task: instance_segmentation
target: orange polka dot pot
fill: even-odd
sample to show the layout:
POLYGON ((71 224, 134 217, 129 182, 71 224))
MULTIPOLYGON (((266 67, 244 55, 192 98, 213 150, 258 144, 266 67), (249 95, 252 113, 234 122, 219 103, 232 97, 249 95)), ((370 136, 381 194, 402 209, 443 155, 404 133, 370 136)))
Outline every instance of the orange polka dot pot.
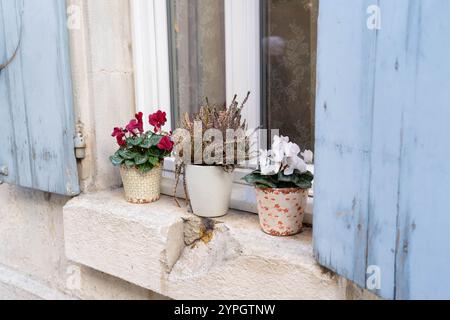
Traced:
POLYGON ((304 189, 291 188, 287 189, 262 189, 256 188, 259 215, 261 227, 265 233, 275 236, 290 236, 295 235, 301 232, 308 196, 308 190, 304 189))

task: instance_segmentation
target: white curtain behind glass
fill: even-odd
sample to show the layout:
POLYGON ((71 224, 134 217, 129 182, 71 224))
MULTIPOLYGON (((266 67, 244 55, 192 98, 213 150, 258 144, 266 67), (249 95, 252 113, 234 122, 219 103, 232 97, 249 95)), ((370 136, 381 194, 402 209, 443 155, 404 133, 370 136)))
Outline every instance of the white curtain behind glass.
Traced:
POLYGON ((225 105, 226 99, 225 95, 226 87, 225 52, 224 0, 170 0, 170 7, 172 20, 171 25, 172 47, 173 97, 178 119, 185 113, 192 113, 197 111, 207 95, 211 104, 225 105))

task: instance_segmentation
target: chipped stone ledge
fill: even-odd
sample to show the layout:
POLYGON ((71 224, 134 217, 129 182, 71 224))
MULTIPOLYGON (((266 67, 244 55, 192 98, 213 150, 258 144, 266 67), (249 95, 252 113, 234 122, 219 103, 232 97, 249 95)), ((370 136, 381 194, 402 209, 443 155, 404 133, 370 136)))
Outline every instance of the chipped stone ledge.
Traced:
POLYGON ((71 260, 174 299, 345 299, 348 287, 345 281, 321 268, 313 259, 311 229, 306 229, 298 236, 286 238, 277 238, 261 233, 256 215, 233 211, 225 217, 213 220, 201 220, 177 207, 170 197, 163 197, 159 202, 147 205, 129 205, 123 198, 121 189, 80 196, 70 201, 64 208, 64 226, 66 255, 71 260))

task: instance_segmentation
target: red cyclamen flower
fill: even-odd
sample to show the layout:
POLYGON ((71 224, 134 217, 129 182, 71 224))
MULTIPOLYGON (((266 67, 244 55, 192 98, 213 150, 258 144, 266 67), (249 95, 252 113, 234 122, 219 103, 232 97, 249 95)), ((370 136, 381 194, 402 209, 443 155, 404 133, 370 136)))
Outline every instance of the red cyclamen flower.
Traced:
POLYGON ((121 128, 116 128, 118 127, 114 128, 114 130, 112 134, 112 137, 116 137, 124 132, 123 131, 121 128))
POLYGON ((160 141, 160 143, 156 146, 161 150, 162 150, 170 152, 172 151, 174 146, 174 142, 167 136, 164 136, 160 141))
POLYGON ((133 119, 133 121, 132 119, 126 127, 126 130, 134 135, 136 135, 135 129, 136 131, 138 128, 138 121, 135 119, 133 119))
POLYGON ((143 114, 144 113, 140 112, 135 115, 135 117, 136 119, 131 120, 129 124, 126 126, 126 130, 134 135, 138 134, 137 133, 136 130, 140 133, 142 134, 144 132, 143 123, 143 114))
POLYGON ((163 112, 159 110, 157 112, 149 116, 149 122, 155 129, 155 131, 160 131, 167 121, 167 116, 166 112, 163 112))
POLYGON ((135 116, 137 120, 138 124, 137 130, 138 129, 140 133, 143 133, 144 131, 143 114, 144 113, 140 112, 135 115, 135 116))
POLYGON ((123 146, 126 145, 125 134, 124 130, 120 128, 114 128, 114 130, 112 134, 112 137, 115 137, 119 146, 123 146))

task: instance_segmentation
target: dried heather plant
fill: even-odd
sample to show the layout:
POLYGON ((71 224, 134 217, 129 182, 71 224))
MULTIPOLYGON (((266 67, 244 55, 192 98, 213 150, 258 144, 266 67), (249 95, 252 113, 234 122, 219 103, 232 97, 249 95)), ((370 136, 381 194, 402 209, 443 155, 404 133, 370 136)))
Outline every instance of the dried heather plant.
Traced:
MULTIPOLYGON (((237 95, 235 95, 229 107, 223 106, 219 107, 210 105, 208 98, 205 99, 206 104, 200 107, 200 111, 191 117, 186 113, 183 117, 179 127, 186 130, 190 134, 186 137, 175 134, 175 144, 182 144, 186 138, 190 138, 191 156, 191 163, 195 163, 194 159, 203 159, 203 150, 209 147, 223 152, 222 158, 224 162, 213 164, 221 167, 228 172, 233 171, 240 161, 245 161, 250 160, 252 156, 249 150, 252 150, 251 137, 256 131, 248 133, 247 121, 242 119, 242 112, 250 96, 250 91, 240 105, 237 100, 237 95), (196 120, 202 123, 202 129, 201 136, 203 137, 206 131, 210 129, 215 129, 219 130, 224 138, 224 141, 202 141, 202 148, 194 148, 195 124, 196 120), (231 130, 237 132, 241 131, 241 135, 237 136, 231 141, 227 141, 227 130, 231 130), (238 146, 244 146, 243 150, 238 146), (230 159, 234 161, 225 161, 230 159), (231 155, 229 151, 233 151, 231 155)), ((186 164, 183 160, 182 150, 177 156, 177 161, 175 173, 176 179, 176 184, 174 194, 176 199, 176 191, 179 184, 179 179, 183 174, 183 184, 186 198, 189 203, 185 179, 184 176, 186 164)), ((176 201, 179 207, 177 199, 176 201)))

